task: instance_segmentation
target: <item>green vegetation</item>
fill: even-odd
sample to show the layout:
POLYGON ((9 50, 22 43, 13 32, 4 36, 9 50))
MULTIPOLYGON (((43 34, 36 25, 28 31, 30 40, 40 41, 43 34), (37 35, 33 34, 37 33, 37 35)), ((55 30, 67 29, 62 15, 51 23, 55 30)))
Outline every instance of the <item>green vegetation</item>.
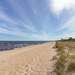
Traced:
POLYGON ((75 38, 70 37, 67 39, 62 39, 58 41, 75 41, 75 38))

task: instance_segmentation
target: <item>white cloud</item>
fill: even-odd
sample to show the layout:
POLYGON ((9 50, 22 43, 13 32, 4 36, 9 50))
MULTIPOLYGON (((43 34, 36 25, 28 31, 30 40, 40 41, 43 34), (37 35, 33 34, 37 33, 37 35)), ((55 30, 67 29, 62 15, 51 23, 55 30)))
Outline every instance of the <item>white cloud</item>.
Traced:
POLYGON ((73 16, 73 17, 69 19, 66 23, 62 24, 59 28, 58 31, 60 31, 64 29, 66 29, 71 30, 69 31, 75 30, 75 16, 73 16))
POLYGON ((73 32, 69 33, 66 33, 64 36, 64 38, 73 37, 75 38, 75 33, 73 32))
POLYGON ((4 28, 0 28, 0 33, 8 32, 8 30, 4 28))
POLYGON ((44 33, 40 34, 34 34, 33 33, 32 38, 35 38, 32 40, 36 39, 34 40, 50 40, 50 38, 48 34, 47 33, 44 33))
POLYGON ((25 28, 33 32, 37 32, 37 31, 34 26, 28 25, 23 25, 25 28))
MULTIPOLYGON (((10 19, 10 15, 9 17, 5 12, 4 13, 1 9, 0 14, 0 20, 1 20, 5 21, 9 23, 7 26, 8 27, 9 25, 10 32, 13 30, 17 30, 17 28, 19 33, 20 32, 21 32, 18 28, 18 26, 21 24, 23 24, 21 25, 32 32, 37 32, 36 28, 32 25, 31 21, 28 22, 31 23, 30 25, 26 24, 23 22, 19 20, 15 21, 11 18, 10 19)), ((2 30, 2 28, 0 32, 4 31, 6 30, 2 30)), ((22 33, 23 33, 24 32, 22 32, 22 33)))
POLYGON ((62 34, 57 36, 61 38, 65 38, 74 37, 75 39, 75 16, 73 16, 73 17, 69 19, 66 23, 62 24, 57 31, 58 32, 64 31, 61 33, 62 34))
POLYGON ((9 17, 3 12, 0 10, 0 20, 10 21, 9 17))
POLYGON ((16 24, 16 22, 11 18, 2 10, 0 10, 0 20, 6 21, 12 24, 16 24))
POLYGON ((49 4, 50 8, 54 14, 59 15, 64 9, 67 10, 74 9, 75 4, 75 0, 52 0, 51 4, 50 5, 49 4))
POLYGON ((70 37, 71 37, 75 38, 75 32, 65 32, 59 37, 61 38, 65 38, 66 39, 70 37))

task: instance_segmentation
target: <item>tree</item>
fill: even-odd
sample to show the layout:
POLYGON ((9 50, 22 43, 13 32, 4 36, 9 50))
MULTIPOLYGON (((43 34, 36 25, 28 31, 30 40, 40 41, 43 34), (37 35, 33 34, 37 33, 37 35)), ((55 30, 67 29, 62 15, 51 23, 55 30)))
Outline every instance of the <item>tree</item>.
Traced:
POLYGON ((69 37, 69 40, 72 40, 72 37, 69 37))

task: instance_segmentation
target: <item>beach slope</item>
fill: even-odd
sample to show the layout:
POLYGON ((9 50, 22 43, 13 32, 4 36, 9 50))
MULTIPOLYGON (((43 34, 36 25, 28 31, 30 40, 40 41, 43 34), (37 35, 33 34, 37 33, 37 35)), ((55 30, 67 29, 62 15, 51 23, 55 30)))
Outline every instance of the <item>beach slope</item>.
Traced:
POLYGON ((54 61, 52 61, 53 56, 57 55, 56 54, 56 49, 53 48, 55 44, 55 42, 50 42, 48 43, 43 44, 28 46, 29 47, 18 48, 14 50, 8 51, 0 52, 0 75, 50 75, 52 72, 54 68, 53 65, 54 67, 54 61))

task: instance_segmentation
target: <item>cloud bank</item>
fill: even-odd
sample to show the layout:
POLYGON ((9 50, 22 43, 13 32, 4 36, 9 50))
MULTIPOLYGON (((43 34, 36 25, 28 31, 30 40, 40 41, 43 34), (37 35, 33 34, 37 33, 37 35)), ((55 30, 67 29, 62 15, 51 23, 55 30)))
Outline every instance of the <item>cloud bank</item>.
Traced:
POLYGON ((74 8, 75 6, 75 1, 73 0, 51 0, 51 4, 50 7, 53 13, 57 15, 60 15, 58 14, 62 13, 63 10, 70 10, 74 8))

